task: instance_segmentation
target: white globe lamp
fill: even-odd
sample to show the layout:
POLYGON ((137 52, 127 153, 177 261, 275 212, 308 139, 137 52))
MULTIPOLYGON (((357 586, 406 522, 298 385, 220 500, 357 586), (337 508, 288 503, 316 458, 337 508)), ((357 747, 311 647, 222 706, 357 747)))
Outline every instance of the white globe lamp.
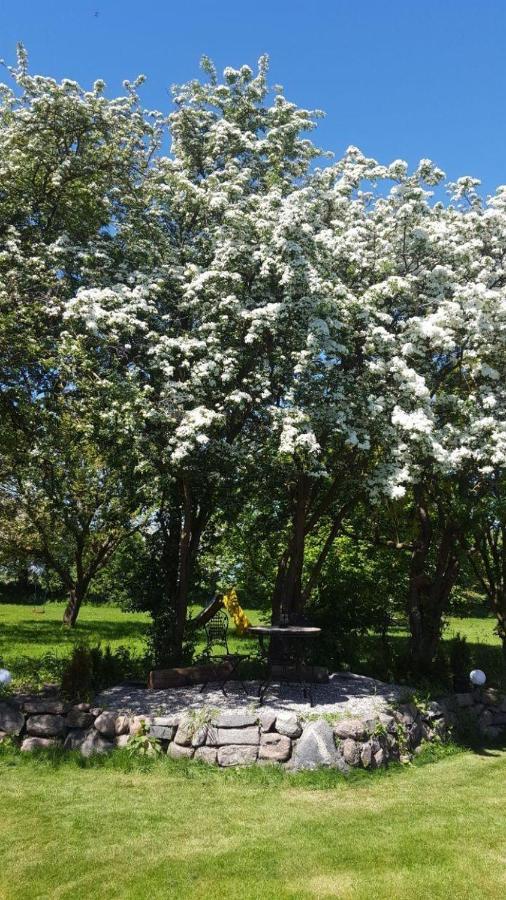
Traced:
POLYGON ((479 669, 475 669, 470 672, 470 680, 472 685, 478 687, 482 687, 486 682, 486 675, 483 671, 479 669))
POLYGON ((7 669, 0 668, 0 686, 5 686, 11 683, 12 679, 11 673, 7 669))

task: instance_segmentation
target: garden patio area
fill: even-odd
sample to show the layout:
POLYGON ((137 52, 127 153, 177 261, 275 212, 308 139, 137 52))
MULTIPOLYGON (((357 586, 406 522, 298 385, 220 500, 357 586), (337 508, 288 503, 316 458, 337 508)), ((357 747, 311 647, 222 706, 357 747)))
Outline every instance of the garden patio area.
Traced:
MULTIPOLYGON (((350 715, 371 718, 383 711, 392 703, 398 702, 410 692, 407 687, 384 683, 376 679, 350 673, 333 673, 326 684, 314 684, 312 688, 314 700, 313 707, 304 698, 299 684, 274 682, 265 699, 261 709, 269 712, 290 711, 304 716, 333 715, 350 715)), ((246 682, 247 695, 239 681, 228 681, 225 695, 217 684, 210 684, 205 691, 201 692, 200 686, 185 686, 155 690, 128 684, 114 686, 103 691, 94 699, 94 705, 124 713, 128 712, 160 715, 186 712, 204 707, 215 709, 249 710, 258 708, 258 698, 261 682, 246 682)))

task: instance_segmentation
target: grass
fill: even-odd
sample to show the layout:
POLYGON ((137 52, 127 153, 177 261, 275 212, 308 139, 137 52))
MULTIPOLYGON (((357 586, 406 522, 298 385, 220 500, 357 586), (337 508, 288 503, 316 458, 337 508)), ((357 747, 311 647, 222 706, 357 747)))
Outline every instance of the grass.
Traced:
MULTIPOLYGON (((109 644, 112 648, 123 646, 140 655, 145 651, 145 637, 150 618, 146 613, 127 613, 112 606, 83 606, 75 629, 62 628, 63 603, 48 603, 42 606, 11 604, 0 604, 0 660, 16 674, 27 678, 45 654, 54 654, 60 657, 69 655, 73 643, 82 642, 109 644)), ((467 638, 472 653, 473 665, 484 669, 494 683, 504 683, 504 665, 501 652, 501 644, 494 631, 495 621, 492 617, 450 617, 442 637, 446 642, 458 633, 467 638)), ((371 674, 374 667, 372 662, 377 654, 379 640, 372 635, 362 639, 361 646, 363 658, 357 670, 371 674)), ((257 648, 256 640, 239 639, 231 625, 229 645, 231 649, 254 652, 257 648)), ((402 652, 407 642, 407 631, 401 627, 392 630, 391 641, 396 653, 402 652)), ((246 610, 252 622, 257 623, 262 615, 258 610, 246 610)), ((197 647, 197 652, 204 646, 203 641, 197 647)))
MULTIPOLYGON (((113 606, 83 606, 74 630, 61 625, 65 603, 47 603, 39 606, 16 604, 0 604, 0 662, 20 679, 30 679, 37 673, 37 661, 48 654, 64 657, 69 655, 74 644, 83 642, 109 644, 113 649, 123 645, 135 654, 142 655, 146 649, 146 633, 151 617, 145 613, 129 613, 113 606)), ((239 638, 231 625, 229 645, 231 651, 240 647, 243 652, 254 651, 258 648, 256 640, 239 638)), ((255 610, 247 612, 251 621, 257 623, 261 614, 255 610)), ((195 649, 197 653, 205 647, 203 638, 195 649)), ((194 614, 200 609, 196 607, 191 610, 194 614)))
MULTIPOLYGON (((87 761, 72 754, 24 755, 0 747, 0 900, 90 897, 124 900, 187 898, 191 900, 279 900, 387 898, 478 900, 506 895, 506 752, 500 748, 477 753, 435 746, 413 766, 374 773, 356 772, 347 780, 332 770, 294 776, 271 767, 246 770, 219 770, 192 763, 176 763, 167 759, 133 760, 123 753, 87 761)), ((62 603, 36 607, 1 604, 0 609, 0 660, 13 667, 25 656, 40 660, 47 653, 67 655, 76 640, 100 641, 142 653, 149 617, 108 607, 85 606, 74 632, 61 627, 62 603)), ((497 662, 501 653, 492 618, 451 618, 443 636, 446 641, 458 633, 467 636, 475 657, 497 662)), ((406 633, 398 629, 392 640, 405 641, 406 633)), ((231 632, 232 647, 239 642, 231 632)))
POLYGON ((73 630, 61 626, 65 603, 48 603, 40 606, 9 604, 0 604, 0 654, 7 662, 21 656, 28 656, 39 658, 49 652, 65 653, 70 650, 74 643, 82 641, 109 643, 112 648, 122 645, 127 646, 134 652, 143 652, 146 631, 150 618, 146 613, 126 613, 114 606, 97 606, 85 605, 82 609, 76 626, 73 630))
POLYGON ((214 770, 192 763, 174 763, 164 758, 144 766, 125 759, 123 754, 86 765, 71 757, 50 759, 0 753, 0 845, 1 849, 0 894, 3 900, 91 897, 125 900, 173 898, 245 900, 310 900, 314 898, 388 898, 478 900, 506 895, 506 845, 504 811, 506 800, 506 753, 498 749, 479 755, 466 752, 448 756, 433 765, 417 766, 345 780, 335 772, 306 773, 293 777, 273 769, 214 770))

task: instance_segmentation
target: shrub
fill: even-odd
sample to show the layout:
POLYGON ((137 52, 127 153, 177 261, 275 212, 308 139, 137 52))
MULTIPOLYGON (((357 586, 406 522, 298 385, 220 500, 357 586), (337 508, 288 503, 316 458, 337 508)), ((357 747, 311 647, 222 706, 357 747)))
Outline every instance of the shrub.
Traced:
POLYGON ((155 614, 148 633, 148 657, 151 661, 153 666, 159 668, 170 668, 176 665, 190 664, 192 660, 195 646, 195 641, 191 632, 188 628, 189 636, 184 644, 182 657, 177 655, 175 648, 175 638, 176 618, 174 610, 169 607, 155 614))
POLYGON ((145 681, 148 664, 145 658, 134 656, 126 647, 119 647, 114 651, 107 645, 104 650, 100 645, 90 647, 86 644, 76 644, 71 655, 63 664, 61 679, 61 686, 63 694, 73 700, 89 700, 98 692, 103 689, 126 680, 138 680, 145 681))

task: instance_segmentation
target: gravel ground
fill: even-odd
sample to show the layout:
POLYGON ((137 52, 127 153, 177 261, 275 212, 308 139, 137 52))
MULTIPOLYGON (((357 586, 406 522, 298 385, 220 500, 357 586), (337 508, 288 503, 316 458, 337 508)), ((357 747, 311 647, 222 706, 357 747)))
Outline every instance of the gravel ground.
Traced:
MULTIPOLYGON (((406 687, 385 683, 368 677, 347 673, 337 673, 330 676, 327 684, 313 685, 313 707, 304 699, 299 685, 273 683, 265 696, 263 709, 276 711, 289 710, 303 716, 310 714, 337 714, 356 715, 362 718, 370 718, 401 698, 407 691, 406 687)), ((227 696, 215 685, 211 685, 201 694, 200 685, 160 690, 152 690, 135 685, 123 684, 104 690, 94 699, 94 705, 127 713, 140 713, 161 715, 205 707, 220 709, 252 709, 258 706, 259 682, 247 682, 248 696, 244 694, 240 682, 227 683, 227 696)))

